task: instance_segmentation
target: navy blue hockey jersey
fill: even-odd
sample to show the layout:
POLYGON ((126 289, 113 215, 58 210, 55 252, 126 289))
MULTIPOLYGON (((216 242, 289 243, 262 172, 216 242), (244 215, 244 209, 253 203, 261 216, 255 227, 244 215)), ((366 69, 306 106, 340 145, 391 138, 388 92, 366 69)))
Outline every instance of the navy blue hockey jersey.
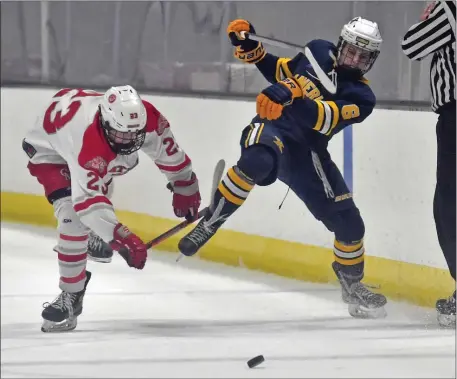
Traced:
MULTIPOLYGON (((321 142, 326 145, 331 137, 349 125, 361 122, 371 114, 377 101, 365 78, 357 76, 347 70, 336 65, 337 50, 335 45, 329 41, 316 39, 307 44, 323 70, 331 77, 336 74, 337 88, 337 94, 330 94, 320 83, 308 60, 303 53, 297 54, 293 59, 278 57, 269 53, 256 65, 265 78, 273 84, 286 78, 293 78, 300 86, 304 95, 303 98, 296 98, 291 105, 284 107, 281 117, 273 122, 275 126, 281 130, 284 135, 300 142, 307 142, 313 144, 312 141, 321 142)), ((257 116, 252 122, 266 121, 257 116)))

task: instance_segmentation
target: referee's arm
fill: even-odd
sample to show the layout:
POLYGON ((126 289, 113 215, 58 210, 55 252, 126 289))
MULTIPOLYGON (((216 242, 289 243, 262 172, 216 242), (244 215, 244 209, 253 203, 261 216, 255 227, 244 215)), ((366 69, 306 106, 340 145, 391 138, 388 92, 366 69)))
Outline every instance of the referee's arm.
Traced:
POLYGON ((454 1, 438 1, 434 7, 428 18, 412 26, 403 38, 402 45, 403 52, 412 60, 420 60, 447 44, 455 41, 456 6, 454 1))

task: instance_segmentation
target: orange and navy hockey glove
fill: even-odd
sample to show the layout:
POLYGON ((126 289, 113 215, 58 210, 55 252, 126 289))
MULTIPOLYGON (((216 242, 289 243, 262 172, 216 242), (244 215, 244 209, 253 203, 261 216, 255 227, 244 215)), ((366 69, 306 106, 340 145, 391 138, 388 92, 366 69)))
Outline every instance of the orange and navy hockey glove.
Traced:
POLYGON ((241 36, 240 32, 247 32, 255 34, 255 29, 247 20, 237 19, 230 22, 227 28, 227 33, 232 44, 232 45, 236 47, 234 55, 237 59, 247 63, 257 63, 263 59, 266 53, 265 49, 261 43, 241 36))
POLYGON ((275 120, 281 117, 284 106, 290 105, 296 97, 303 97, 303 93, 301 88, 297 82, 293 79, 287 78, 266 88, 257 96, 256 105, 256 109, 257 113, 261 118, 265 118, 269 120, 275 120))

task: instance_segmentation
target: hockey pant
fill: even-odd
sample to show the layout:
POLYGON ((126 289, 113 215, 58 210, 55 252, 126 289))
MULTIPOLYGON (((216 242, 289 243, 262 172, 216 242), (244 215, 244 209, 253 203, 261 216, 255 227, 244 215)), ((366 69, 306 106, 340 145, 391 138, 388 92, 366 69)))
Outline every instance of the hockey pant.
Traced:
POLYGON ((242 205, 255 185, 268 186, 278 179, 286 184, 303 202, 316 219, 321 221, 334 235, 334 257, 336 266, 349 282, 362 280, 364 271, 364 246, 363 241, 365 230, 364 223, 347 186, 339 170, 326 149, 314 150, 310 147, 290 140, 282 136, 281 131, 274 127, 274 121, 249 125, 243 132, 241 140, 241 156, 236 165, 229 169, 219 185, 215 195, 214 203, 217 204, 222 197, 226 200, 221 215, 228 217, 242 205))

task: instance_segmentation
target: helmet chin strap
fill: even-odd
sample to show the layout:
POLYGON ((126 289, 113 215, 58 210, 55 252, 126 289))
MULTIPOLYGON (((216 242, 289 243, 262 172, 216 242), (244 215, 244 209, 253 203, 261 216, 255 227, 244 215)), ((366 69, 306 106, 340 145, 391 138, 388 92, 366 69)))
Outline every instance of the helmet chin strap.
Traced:
POLYGON ((339 77, 349 79, 357 79, 361 78, 364 74, 360 69, 352 67, 350 67, 342 65, 338 65, 338 69, 337 70, 339 77))
POLYGON ((112 141, 111 140, 108 135, 109 133, 108 129, 104 127, 103 126, 103 118, 100 112, 100 119, 99 126, 102 130, 104 137, 110 148, 115 154, 119 154, 119 153, 116 148, 116 144, 112 141))
POLYGON ((110 139, 108 136, 108 131, 104 128, 102 127, 103 132, 105 139, 113 152, 117 154, 119 153, 116 150, 115 145, 110 139))

